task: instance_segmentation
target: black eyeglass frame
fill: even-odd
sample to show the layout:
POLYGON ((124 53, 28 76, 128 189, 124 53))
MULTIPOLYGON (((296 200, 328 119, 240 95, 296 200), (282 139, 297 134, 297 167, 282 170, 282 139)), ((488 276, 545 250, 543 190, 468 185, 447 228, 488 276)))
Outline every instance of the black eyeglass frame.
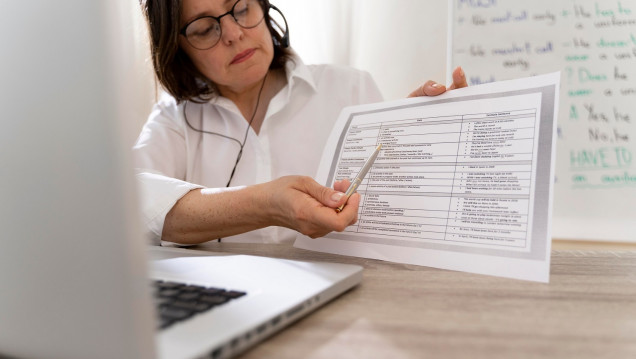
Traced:
POLYGON ((183 26, 179 32, 180 35, 184 36, 186 40, 190 45, 199 50, 206 50, 216 46, 219 42, 222 36, 222 30, 221 19, 227 15, 231 15, 235 23, 241 27, 246 29, 250 29, 255 27, 259 25, 263 20, 266 16, 267 9, 268 10, 262 0, 256 0, 263 11, 263 16, 259 22, 252 26, 247 27, 243 26, 239 23, 234 15, 234 11, 236 6, 242 0, 237 0, 229 11, 216 17, 211 15, 203 16, 194 19, 183 26), (204 48, 199 48, 193 45, 188 38, 186 31, 188 27, 193 23, 199 20, 206 18, 210 18, 216 20, 219 25, 219 37, 215 43, 212 46, 204 48))

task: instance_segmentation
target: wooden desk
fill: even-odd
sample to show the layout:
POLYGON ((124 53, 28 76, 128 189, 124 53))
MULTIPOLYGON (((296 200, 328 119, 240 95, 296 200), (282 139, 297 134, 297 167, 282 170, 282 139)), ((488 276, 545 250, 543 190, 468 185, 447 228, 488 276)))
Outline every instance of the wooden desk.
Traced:
POLYGON ((327 254, 297 249, 287 245, 208 243, 196 249, 305 260, 315 260, 356 264, 365 268, 362 284, 244 354, 243 358, 537 358, 636 358, 636 251, 554 250, 552 256, 550 285, 358 258, 327 254))

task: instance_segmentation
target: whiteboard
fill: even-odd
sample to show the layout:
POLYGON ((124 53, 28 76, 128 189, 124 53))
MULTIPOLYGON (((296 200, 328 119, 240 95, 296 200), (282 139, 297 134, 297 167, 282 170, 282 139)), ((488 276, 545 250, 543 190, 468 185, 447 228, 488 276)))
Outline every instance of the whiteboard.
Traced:
POLYGON ((471 85, 559 71, 562 77, 560 94, 553 221, 552 233, 554 238, 622 241, 636 241, 636 0, 606 1, 572 0, 566 1, 543 0, 449 0, 449 69, 462 65, 471 85))

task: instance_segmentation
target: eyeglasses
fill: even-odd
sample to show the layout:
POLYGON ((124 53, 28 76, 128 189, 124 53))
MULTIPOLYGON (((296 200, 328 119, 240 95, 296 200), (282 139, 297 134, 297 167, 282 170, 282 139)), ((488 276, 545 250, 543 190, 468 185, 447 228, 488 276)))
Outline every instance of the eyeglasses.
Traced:
POLYGON ((264 10, 259 0, 238 0, 229 11, 217 17, 211 16, 206 16, 200 17, 188 23, 181 29, 179 33, 184 36, 190 45, 199 50, 205 50, 213 47, 219 42, 222 32, 222 28, 220 22, 223 17, 230 14, 238 25, 245 29, 253 28, 260 24, 264 17, 264 10))

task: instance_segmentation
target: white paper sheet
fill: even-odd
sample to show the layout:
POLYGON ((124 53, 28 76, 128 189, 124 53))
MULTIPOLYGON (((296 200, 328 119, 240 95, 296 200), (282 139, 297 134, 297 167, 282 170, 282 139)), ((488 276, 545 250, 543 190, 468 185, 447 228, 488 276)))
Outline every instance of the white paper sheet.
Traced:
POLYGON ((428 97, 349 107, 342 111, 325 148, 317 176, 318 181, 328 186, 338 179, 352 179, 378 144, 384 145, 373 167, 358 189, 361 199, 358 222, 340 233, 334 232, 322 238, 314 239, 300 235, 295 242, 296 247, 325 252, 535 281, 549 282, 552 197, 557 113, 560 73, 554 73, 523 79, 492 83, 451 91, 437 97, 428 97))

